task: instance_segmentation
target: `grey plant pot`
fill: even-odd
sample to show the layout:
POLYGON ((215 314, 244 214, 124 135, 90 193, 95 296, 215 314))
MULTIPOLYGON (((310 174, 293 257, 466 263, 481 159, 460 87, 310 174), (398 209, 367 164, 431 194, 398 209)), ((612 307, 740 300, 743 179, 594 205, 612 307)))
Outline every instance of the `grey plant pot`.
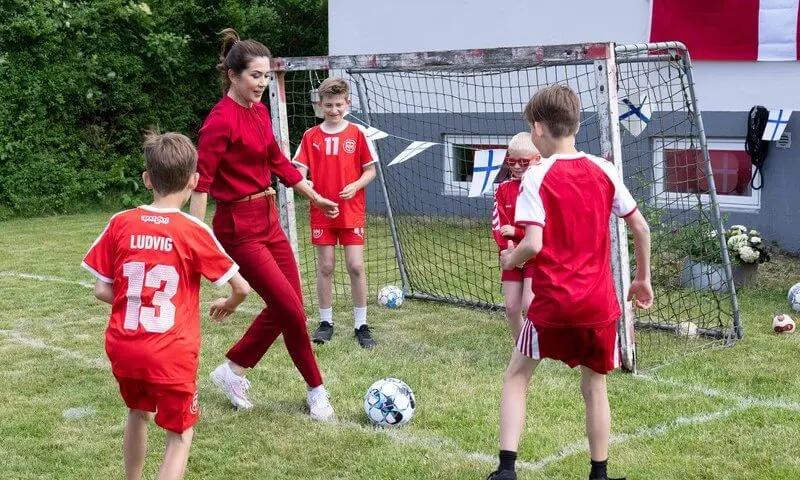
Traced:
POLYGON ((737 287, 742 286, 747 286, 756 283, 758 276, 758 263, 740 263, 732 265, 732 274, 734 283, 737 287))
POLYGON ((685 288, 690 288, 699 291, 711 291, 718 292, 726 289, 727 285, 725 279, 725 275, 723 266, 695 260, 687 259, 684 263, 683 269, 681 273, 681 285, 685 288))

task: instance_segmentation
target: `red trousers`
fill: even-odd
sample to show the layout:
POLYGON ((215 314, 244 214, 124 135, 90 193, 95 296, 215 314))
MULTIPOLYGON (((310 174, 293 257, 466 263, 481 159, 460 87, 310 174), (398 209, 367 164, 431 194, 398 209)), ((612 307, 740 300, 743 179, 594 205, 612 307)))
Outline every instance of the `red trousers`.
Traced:
POLYGON ((322 385, 322 379, 311 344, 307 329, 298 268, 291 247, 281 227, 273 197, 268 196, 240 202, 219 202, 212 222, 214 233, 227 252, 240 267, 240 272, 267 305, 254 320, 244 335, 227 353, 226 357, 240 366, 251 368, 257 364, 279 335, 283 334, 285 344, 296 367, 311 388, 322 385))

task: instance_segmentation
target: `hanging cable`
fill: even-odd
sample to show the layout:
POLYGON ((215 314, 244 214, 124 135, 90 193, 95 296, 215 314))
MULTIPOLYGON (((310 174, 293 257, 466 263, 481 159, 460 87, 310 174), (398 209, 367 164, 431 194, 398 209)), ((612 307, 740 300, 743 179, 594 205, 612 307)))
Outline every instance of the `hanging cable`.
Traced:
POLYGON ((747 124, 747 134, 745 142, 745 150, 751 156, 751 161, 755 168, 751 180, 751 188, 754 190, 759 190, 763 188, 764 183, 762 169, 768 152, 769 142, 762 140, 763 133, 767 125, 767 121, 769 117, 769 112, 764 106, 754 106, 749 112, 747 124), (759 176, 759 186, 755 185, 756 176, 759 176))

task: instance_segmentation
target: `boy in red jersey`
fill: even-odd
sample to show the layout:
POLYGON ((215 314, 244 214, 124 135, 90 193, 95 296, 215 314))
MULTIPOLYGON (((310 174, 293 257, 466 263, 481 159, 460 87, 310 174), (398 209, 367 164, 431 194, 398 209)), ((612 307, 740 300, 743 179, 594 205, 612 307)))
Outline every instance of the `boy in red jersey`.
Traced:
POLYGON ((198 220, 180 211, 197 183, 197 151, 188 138, 175 132, 161 135, 149 134, 143 143, 147 170, 143 175, 145 186, 154 190, 154 203, 115 214, 83 259, 82 266, 97 277, 94 293, 97 298, 112 305, 110 318, 106 332, 106 350, 122 396, 129 410, 123 441, 125 473, 128 480, 141 478, 147 446, 147 430, 150 419, 167 431, 165 456, 158 475, 159 480, 182 478, 186 467, 198 411, 197 376, 200 345, 199 303, 201 274, 218 286, 228 283, 233 287, 230 297, 217 299, 211 306, 210 316, 218 322, 232 314, 248 293, 249 285, 238 273, 238 267, 224 251, 209 228, 198 220))
POLYGON ((554 85, 538 91, 526 106, 525 116, 531 127, 531 140, 545 158, 540 165, 528 171, 523 180, 516 210, 516 223, 525 227, 525 235, 518 247, 511 247, 501 253, 501 264, 506 270, 534 258, 532 282, 537 290, 505 376, 500 405, 500 465, 488 478, 498 480, 516 479, 514 464, 519 441, 525 421, 526 389, 540 359, 550 358, 562 361, 571 367, 581 366, 581 389, 586 409, 586 428, 591 460, 590 480, 608 480, 606 470, 610 432, 610 412, 606 387, 606 374, 619 364, 616 324, 620 309, 611 272, 609 219, 612 214, 624 218, 634 237, 637 277, 632 281, 627 299, 634 301, 634 308, 650 308, 653 296, 650 280, 650 238, 648 225, 611 162, 577 151, 574 139, 580 124, 580 101, 568 86, 554 85))
MULTIPOLYGON (((506 249, 510 243, 518 246, 524 235, 524 229, 515 225, 515 208, 522 177, 530 165, 538 164, 541 160, 541 155, 532 143, 528 132, 522 132, 515 135, 509 143, 504 162, 510 174, 508 179, 499 184, 495 192, 492 222, 493 236, 500 250, 506 249)), ((523 267, 517 267, 507 270, 503 269, 501 275, 504 296, 505 312, 515 343, 518 338, 523 325, 523 312, 527 312, 533 296, 531 281, 532 271, 532 261, 527 261, 523 267)))
POLYGON ((354 308, 354 334, 362 348, 372 349, 376 344, 372 337, 366 319, 366 300, 367 289, 363 255, 365 236, 365 188, 375 177, 378 158, 372 145, 360 128, 343 119, 350 104, 348 84, 341 78, 332 77, 323 81, 318 88, 319 104, 323 109, 325 118, 323 123, 307 130, 295 155, 293 162, 305 177, 310 170, 312 183, 321 196, 338 200, 339 214, 336 218, 325 217, 324 212, 312 205, 310 209, 312 240, 317 252, 317 292, 320 315, 320 323, 312 338, 315 343, 323 344, 331 340, 333 333, 332 304, 332 284, 335 261, 335 245, 343 245, 346 266, 350 279, 354 308))

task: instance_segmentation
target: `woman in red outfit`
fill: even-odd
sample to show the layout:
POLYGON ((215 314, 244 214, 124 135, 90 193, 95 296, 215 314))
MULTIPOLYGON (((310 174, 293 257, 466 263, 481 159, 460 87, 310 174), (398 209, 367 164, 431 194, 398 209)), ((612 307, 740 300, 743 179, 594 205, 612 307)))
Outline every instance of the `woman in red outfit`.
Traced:
POLYGON ((212 224, 215 234, 227 252, 240 266, 240 272, 268 306, 255 318, 246 333, 227 353, 227 360, 212 372, 211 378, 237 408, 246 409, 253 406, 246 394, 250 385, 243 375, 246 369, 254 367, 281 333, 291 357, 308 385, 307 399, 312 418, 322 420, 333 419, 333 414, 307 331, 298 270, 291 247, 281 227, 274 199, 274 191, 270 188, 272 172, 285 185, 308 197, 313 204, 332 217, 338 214, 337 204, 320 196, 283 155, 273 135, 269 113, 261 100, 268 83, 271 53, 263 44, 252 40, 240 40, 233 29, 225 29, 223 35, 220 70, 225 95, 212 109, 201 128, 198 143, 200 181, 192 196, 190 210, 196 218, 205 219, 208 194, 218 202, 212 224))

